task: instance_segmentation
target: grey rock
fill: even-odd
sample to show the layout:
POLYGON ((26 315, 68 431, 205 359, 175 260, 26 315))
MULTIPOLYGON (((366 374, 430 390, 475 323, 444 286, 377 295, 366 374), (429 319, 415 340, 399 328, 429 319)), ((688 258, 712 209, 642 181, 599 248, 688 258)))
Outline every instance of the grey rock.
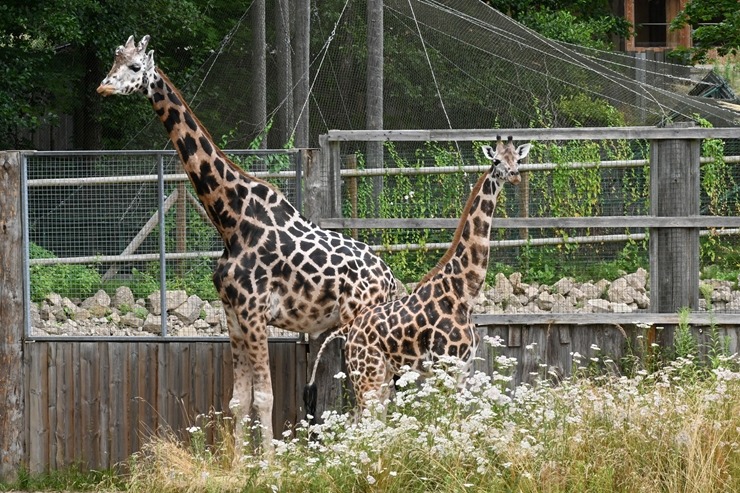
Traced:
POLYGON ((158 335, 161 334, 161 316, 150 313, 143 322, 141 328, 143 331, 158 335))
POLYGON ((204 303, 197 295, 192 295, 186 299, 188 300, 175 308, 170 312, 185 324, 191 324, 200 317, 201 309, 204 303))
POLYGON ((586 302, 586 306, 591 313, 606 313, 610 312, 610 302, 606 300, 600 299, 591 299, 586 302))
POLYGON ((577 285, 571 278, 562 278, 556 282, 553 286, 553 292, 561 294, 565 296, 577 285))
POLYGON ((123 307, 127 307, 130 309, 134 306, 136 302, 133 294, 130 288, 126 286, 121 286, 116 289, 114 296, 111 301, 112 306, 120 310, 123 307))
MULTIPOLYGON (((174 290, 165 292, 166 304, 166 311, 170 312, 187 301, 188 297, 187 293, 183 290, 174 290)), ((155 315, 162 315, 161 292, 159 291, 155 291, 147 297, 147 304, 151 313, 155 315)))
POLYGON ((648 274, 646 270, 642 268, 638 268, 636 272, 623 276, 628 285, 637 290, 641 292, 645 292, 647 287, 648 274))
POLYGON ((139 328, 144 324, 144 321, 133 313, 129 312, 122 316, 120 320, 121 324, 128 327, 139 328))

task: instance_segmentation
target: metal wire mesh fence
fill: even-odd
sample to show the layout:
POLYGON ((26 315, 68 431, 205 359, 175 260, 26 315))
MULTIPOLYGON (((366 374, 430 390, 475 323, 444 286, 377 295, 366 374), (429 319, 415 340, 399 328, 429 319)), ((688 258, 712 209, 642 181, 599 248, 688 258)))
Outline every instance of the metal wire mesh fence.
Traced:
MULTIPOLYGON (((492 227, 488 287, 480 299, 479 311, 488 313, 601 312, 645 312, 649 307, 650 244, 649 232, 651 224, 650 143, 644 140, 535 141, 528 163, 519 167, 525 174, 520 186, 505 185, 499 198, 492 227), (544 219, 543 227, 532 227, 519 219, 544 219)), ((376 221, 340 221, 329 224, 346 227, 345 232, 359 237, 379 250, 399 278, 414 282, 435 266, 449 246, 472 184, 491 166, 480 151, 481 142, 450 141, 427 143, 397 141, 385 142, 384 170, 366 168, 363 142, 346 142, 341 138, 345 182, 342 211, 345 218, 372 218, 376 221), (449 218, 443 228, 440 221, 421 222, 420 218, 449 218)), ((739 311, 740 295, 738 291, 740 231, 736 228, 702 228, 698 256, 701 274, 699 308, 717 311, 739 311)), ((704 216, 736 216, 740 215, 738 157, 718 138, 703 141, 697 210, 704 216)), ((683 197, 680 183, 669 193, 683 197)), ((670 256, 686 254, 682 252, 656 252, 670 256)), ((674 165, 688 168, 687 162, 674 165)))
MULTIPOLYGON (((33 153, 24 155, 26 172, 25 193, 27 206, 28 292, 31 303, 30 335, 53 335, 62 334, 120 336, 162 334, 192 336, 225 334, 226 325, 211 278, 215 260, 223 252, 223 242, 212 225, 173 152, 127 151, 123 152, 33 153)), ((300 209, 301 193, 296 181, 300 176, 299 152, 287 151, 235 151, 230 157, 242 168, 273 183, 300 209)))
MULTIPOLYGON (((25 155, 29 265, 28 281, 31 311, 31 336, 66 334, 119 336, 148 335, 204 336, 226 334, 226 324, 212 281, 213 266, 224 245, 171 152, 146 151, 118 153, 35 153, 25 155)), ((487 285, 475 308, 478 313, 552 313, 645 312, 650 305, 650 229, 656 222, 650 203, 650 145, 644 141, 603 140, 578 142, 558 141, 535 142, 527 163, 520 166, 525 176, 519 186, 506 185, 498 200, 491 237, 492 247, 487 285)), ((450 243, 474 181, 491 165, 480 153, 480 142, 444 142, 426 143, 386 142, 384 169, 367 169, 360 142, 343 142, 342 201, 344 220, 330 219, 323 226, 337 228, 372 245, 389 264, 399 279, 414 284, 437 263, 450 243), (380 221, 369 227, 359 221, 380 221)), ((697 256, 701 273, 699 309, 731 313, 740 311, 740 235, 735 227, 703 227, 697 256)), ((717 152, 722 141, 706 140, 700 171, 700 215, 712 217, 740 217, 740 159, 717 152)), ((269 177, 300 209, 301 197, 299 152, 283 151, 277 153, 236 155, 232 158, 255 175, 269 177)))

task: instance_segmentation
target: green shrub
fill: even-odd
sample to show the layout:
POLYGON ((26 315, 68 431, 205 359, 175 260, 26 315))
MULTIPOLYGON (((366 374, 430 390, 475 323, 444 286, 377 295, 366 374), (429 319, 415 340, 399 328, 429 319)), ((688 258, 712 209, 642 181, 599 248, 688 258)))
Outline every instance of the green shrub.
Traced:
MULTIPOLYGON (((53 292, 69 298, 87 298, 101 288, 101 276, 97 270, 84 265, 68 264, 52 264, 50 265, 34 265, 30 266, 31 290, 31 299, 36 302, 42 300, 49 294, 53 292)), ((57 258, 53 253, 32 242, 29 247, 30 259, 49 258, 57 258)))

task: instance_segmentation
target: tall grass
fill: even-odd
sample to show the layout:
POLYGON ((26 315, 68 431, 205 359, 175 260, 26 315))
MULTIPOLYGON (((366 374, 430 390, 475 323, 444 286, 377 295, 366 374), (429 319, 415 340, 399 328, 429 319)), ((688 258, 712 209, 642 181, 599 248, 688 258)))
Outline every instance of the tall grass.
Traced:
POLYGON ((304 422, 295 432, 275 441, 275 454, 271 457, 235 454, 228 419, 218 416, 199 427, 192 427, 189 445, 171 438, 152 441, 131 460, 131 475, 126 486, 132 491, 240 491, 247 492, 302 491, 340 492, 357 491, 407 492, 424 491, 461 492, 519 491, 524 492, 711 492, 740 491, 740 374, 736 356, 719 358, 715 367, 707 367, 689 354, 654 372, 639 369, 632 377, 592 374, 593 364, 613 364, 602 360, 596 347, 593 355, 574 356, 587 362, 575 376, 554 386, 544 382, 510 389, 508 375, 513 361, 500 356, 498 369, 491 376, 477 373, 469 377, 464 391, 458 390, 456 372, 438 370, 421 384, 416 373, 406 372, 397 383, 397 394, 384 412, 367 411, 359 418, 336 413, 325 413, 324 424, 310 427, 304 422), (213 427, 216 446, 205 446, 205 427, 213 427))

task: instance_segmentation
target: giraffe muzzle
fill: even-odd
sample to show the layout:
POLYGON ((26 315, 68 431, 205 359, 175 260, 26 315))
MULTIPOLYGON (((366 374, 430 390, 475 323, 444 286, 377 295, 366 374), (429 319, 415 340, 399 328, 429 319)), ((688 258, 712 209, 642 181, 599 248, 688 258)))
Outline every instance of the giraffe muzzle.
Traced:
POLYGON ((520 183, 521 181, 521 175, 519 171, 510 171, 508 175, 508 180, 512 185, 516 185, 520 183))
POLYGON ((103 96, 107 96, 111 95, 115 93, 115 88, 113 85, 109 84, 101 84, 96 90, 97 92, 103 96))

